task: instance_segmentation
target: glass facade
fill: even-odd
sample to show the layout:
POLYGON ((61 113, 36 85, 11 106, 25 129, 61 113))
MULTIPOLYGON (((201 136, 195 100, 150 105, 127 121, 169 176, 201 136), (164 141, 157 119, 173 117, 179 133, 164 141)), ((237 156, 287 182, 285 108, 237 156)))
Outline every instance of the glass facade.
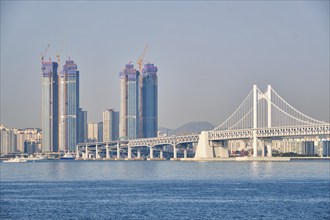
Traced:
POLYGON ((77 126, 78 130, 77 135, 78 133, 78 138, 77 143, 86 143, 87 141, 87 111, 83 111, 80 107, 79 109, 78 116, 78 124, 77 126))
POLYGON ((139 111, 138 107, 139 101, 139 72, 134 68, 132 64, 127 64, 124 70, 120 73, 121 87, 121 99, 120 106, 121 104, 120 121, 120 136, 130 139, 134 139, 138 137, 139 115, 139 111))
POLYGON ((73 60, 68 60, 63 67, 63 70, 60 75, 61 81, 61 115, 61 150, 66 151, 74 151, 79 138, 78 137, 78 124, 79 102, 79 72, 76 65, 73 60))
POLYGON ((146 138, 151 137, 157 137, 158 123, 158 82, 157 71, 158 71, 157 67, 150 63, 144 65, 142 72, 142 100, 143 98, 142 105, 143 105, 142 110, 142 128, 143 130, 142 137, 146 138))
POLYGON ((58 152, 58 148, 59 144, 58 142, 59 138, 59 134, 58 133, 59 129, 58 124, 59 126, 58 97, 58 76, 57 72, 58 64, 55 62, 42 62, 42 102, 41 100, 42 106, 42 130, 43 134, 42 143, 42 151, 45 152, 49 151, 58 152))

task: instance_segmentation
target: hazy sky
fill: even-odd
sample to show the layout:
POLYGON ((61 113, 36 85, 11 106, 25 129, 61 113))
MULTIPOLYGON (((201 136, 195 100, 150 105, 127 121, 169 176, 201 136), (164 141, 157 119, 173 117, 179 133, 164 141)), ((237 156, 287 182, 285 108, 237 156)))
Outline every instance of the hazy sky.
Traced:
POLYGON ((208 2, 188 1, 175 2, 171 1, 150 2, 146 1, 101 1, 97 2, 87 1, 51 1, 47 2, 35 1, 1 1, 1 123, 12 128, 41 127, 41 67, 40 54, 50 42, 51 46, 46 56, 55 60, 56 51, 61 51, 62 64, 68 55, 77 63, 80 74, 80 102, 83 109, 88 111, 88 121, 102 121, 102 111, 108 108, 119 109, 120 90, 118 74, 131 59, 135 63, 146 45, 150 45, 145 58, 158 67, 159 95, 159 126, 175 128, 192 121, 207 121, 217 125, 227 118, 240 104, 256 83, 262 91, 270 84, 288 102, 302 112, 317 119, 329 122, 329 1, 227 1, 212 1, 208 2))

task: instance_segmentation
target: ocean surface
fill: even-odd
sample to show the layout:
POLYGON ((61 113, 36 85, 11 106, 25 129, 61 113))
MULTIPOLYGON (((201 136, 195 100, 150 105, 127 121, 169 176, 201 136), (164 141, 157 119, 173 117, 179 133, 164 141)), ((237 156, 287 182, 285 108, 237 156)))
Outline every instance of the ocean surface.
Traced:
POLYGON ((1 207, 0 219, 173 219, 330 219, 330 161, 256 162, 195 162, 161 161, 80 161, 65 162, 54 161, 55 162, 0 163, 1 191, 1 207))

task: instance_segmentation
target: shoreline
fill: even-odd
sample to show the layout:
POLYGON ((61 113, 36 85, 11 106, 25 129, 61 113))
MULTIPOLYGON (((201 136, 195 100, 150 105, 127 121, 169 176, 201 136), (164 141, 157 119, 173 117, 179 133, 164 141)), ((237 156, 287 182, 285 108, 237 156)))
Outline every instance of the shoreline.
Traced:
MULTIPOLYGON (((132 159, 124 158, 89 158, 87 159, 81 158, 73 160, 63 160, 55 159, 45 160, 27 161, 30 162, 65 162, 86 161, 96 161, 94 162, 101 161, 99 162, 106 161, 169 161, 192 162, 286 162, 304 160, 321 160, 330 161, 330 157, 259 157, 255 158, 251 157, 229 157, 227 158, 168 158, 170 159, 164 158, 130 158, 132 159)), ((1 158, 0 161, 2 162, 6 160, 1 158)))

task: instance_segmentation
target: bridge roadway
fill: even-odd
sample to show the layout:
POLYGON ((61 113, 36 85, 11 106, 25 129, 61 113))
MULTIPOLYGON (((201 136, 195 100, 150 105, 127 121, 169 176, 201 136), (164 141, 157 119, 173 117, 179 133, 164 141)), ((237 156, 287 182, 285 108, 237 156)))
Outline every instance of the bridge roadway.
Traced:
MULTIPOLYGON (((153 151, 158 148, 161 160, 163 157, 163 151, 161 147, 165 145, 172 145, 174 153, 172 158, 177 159, 177 152, 178 148, 182 148, 184 151, 184 158, 187 158, 187 149, 181 146, 182 144, 193 143, 198 143, 199 141, 200 135, 197 134, 193 135, 189 135, 171 136, 128 140, 124 140, 105 142, 99 142, 79 144, 76 147, 76 152, 78 159, 82 153, 84 159, 89 159, 89 151, 96 151, 96 160, 101 158, 99 154, 100 151, 106 151, 106 158, 110 159, 110 151, 116 151, 118 160, 120 157, 120 151, 123 149, 127 149, 128 153, 128 159, 132 159, 132 150, 137 150, 137 159, 141 159, 141 147, 148 147, 150 158, 153 159, 153 151)), ((290 126, 286 127, 260 128, 254 130, 252 129, 227 130, 223 131, 208 131, 207 141, 214 142, 228 140, 251 139, 253 138, 253 132, 256 131, 257 138, 281 138, 292 137, 315 138, 319 139, 330 140, 330 124, 322 124, 320 125, 290 126)), ((206 147, 199 144, 196 148, 201 148, 206 147)))
MULTIPOLYGON (((330 136, 330 124, 322 124, 320 125, 314 125, 294 126, 280 127, 264 128, 260 128, 256 129, 256 134, 257 138, 267 138, 290 137, 296 137, 301 136, 305 137, 316 136, 330 136)), ((245 139, 249 139, 253 138, 253 129, 241 129, 237 130, 213 131, 209 131, 209 141, 226 140, 245 139)))
POLYGON ((127 148, 128 154, 128 159, 132 159, 132 150, 137 150, 137 159, 141 159, 141 147, 149 147, 149 152, 150 158, 153 159, 153 151, 158 148, 160 156, 160 159, 163 159, 163 151, 161 147, 168 145, 172 145, 174 154, 173 155, 174 160, 177 158, 177 150, 181 148, 184 152, 184 158, 187 158, 187 148, 182 146, 184 144, 193 143, 197 143, 199 138, 198 134, 195 135, 187 135, 171 136, 163 137, 147 138, 128 140, 122 140, 106 142, 98 142, 78 144, 76 147, 76 156, 80 157, 80 153, 83 153, 83 159, 88 159, 89 151, 94 150, 96 153, 96 159, 99 159, 99 152, 105 149, 106 153, 106 158, 109 159, 110 157, 110 151, 116 151, 118 160, 120 157, 120 151, 127 148))

